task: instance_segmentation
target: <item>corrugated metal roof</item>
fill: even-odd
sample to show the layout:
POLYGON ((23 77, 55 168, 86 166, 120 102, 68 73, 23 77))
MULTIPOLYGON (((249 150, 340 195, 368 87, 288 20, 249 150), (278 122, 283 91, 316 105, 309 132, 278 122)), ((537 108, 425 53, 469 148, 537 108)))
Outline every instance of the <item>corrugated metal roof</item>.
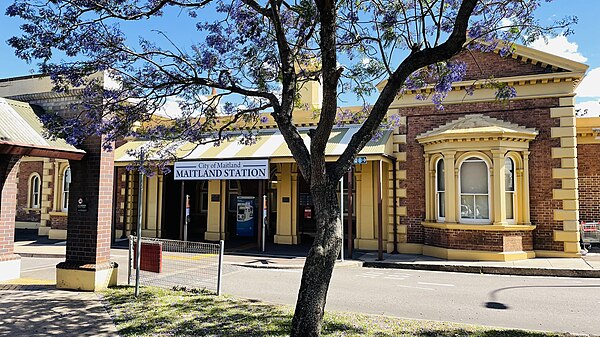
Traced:
POLYGON ((27 103, 3 98, 0 98, 0 142, 19 146, 38 147, 53 150, 84 153, 84 151, 66 143, 63 139, 58 139, 52 140, 43 136, 43 126, 36 114, 32 106, 27 103))
MULTIPOLYGON (((167 145, 177 149, 176 153, 178 159, 195 160, 236 159, 271 158, 292 158, 292 155, 281 133, 277 130, 260 130, 257 142, 251 145, 240 144, 241 137, 235 137, 216 146, 212 144, 195 145, 190 143, 183 143, 167 145)), ((358 130, 359 126, 347 126, 333 129, 326 147, 326 156, 338 156, 342 154, 352 137, 358 130)), ((371 140, 359 154, 364 155, 373 155, 392 154, 391 131, 386 131, 382 136, 375 140, 371 140)), ((132 162, 135 158, 128 153, 132 151, 139 151, 143 146, 152 147, 148 142, 133 141, 125 144, 115 150, 115 162, 132 162)), ((305 144, 310 149, 310 138, 306 129, 300 130, 300 134, 305 144)), ((150 157, 155 160, 161 159, 158 154, 154 153, 150 157)))

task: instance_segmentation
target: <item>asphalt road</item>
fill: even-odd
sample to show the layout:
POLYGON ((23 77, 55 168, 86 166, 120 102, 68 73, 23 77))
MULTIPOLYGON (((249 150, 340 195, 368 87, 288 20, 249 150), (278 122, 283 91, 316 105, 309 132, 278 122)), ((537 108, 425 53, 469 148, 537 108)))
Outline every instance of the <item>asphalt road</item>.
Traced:
MULTIPOLYGON (((501 327, 600 335, 600 325, 598 321, 598 309, 600 305, 600 280, 590 279, 502 276, 420 271, 364 268, 340 268, 335 270, 329 292, 326 310, 358 312, 421 319, 457 322, 501 327)), ((224 277, 223 291, 228 294, 283 304, 294 305, 301 277, 301 270, 278 270, 243 268, 224 277)))
MULTIPOLYGON (((399 317, 458 322, 502 327, 600 335, 600 325, 597 318, 600 305, 600 279, 588 279, 483 275, 456 273, 351 267, 335 269, 326 308, 330 310, 380 314, 399 317)), ((301 269, 262 269, 238 267, 227 269, 224 275, 223 292, 235 296, 262 300, 274 303, 294 305, 301 277, 301 269)), ((23 257, 21 277, 51 280, 55 280, 55 266, 64 258, 33 258, 23 257)), ((127 250, 112 250, 111 260, 120 263, 119 284, 127 284, 127 250)))

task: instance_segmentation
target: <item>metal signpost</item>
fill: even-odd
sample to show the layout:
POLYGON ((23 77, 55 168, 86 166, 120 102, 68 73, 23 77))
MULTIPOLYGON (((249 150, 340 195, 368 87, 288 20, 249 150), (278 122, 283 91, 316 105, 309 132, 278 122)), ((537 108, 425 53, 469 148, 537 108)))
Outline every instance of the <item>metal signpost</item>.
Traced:
MULTIPOLYGON (((137 239, 136 246, 135 262, 136 266, 136 275, 135 290, 134 294, 136 298, 139 294, 139 286, 140 268, 141 254, 142 220, 143 184, 144 180, 144 176, 143 171, 139 170, 139 179, 138 202, 138 218, 136 232, 137 239)), ((141 158, 143 163, 143 152, 141 158)))
POLYGON ((344 187, 343 178, 344 180, 343 174, 340 180, 340 200, 339 198, 340 206, 340 214, 341 234, 341 246, 340 257, 340 261, 344 262, 344 231, 343 210, 343 191, 344 187))

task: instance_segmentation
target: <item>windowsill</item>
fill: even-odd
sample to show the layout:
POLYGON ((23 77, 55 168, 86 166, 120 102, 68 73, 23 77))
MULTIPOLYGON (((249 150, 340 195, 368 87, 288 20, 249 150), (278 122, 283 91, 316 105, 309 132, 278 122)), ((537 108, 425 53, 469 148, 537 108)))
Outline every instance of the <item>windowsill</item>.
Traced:
POLYGON ((67 216, 68 214, 67 212, 59 211, 53 211, 48 213, 50 214, 48 215, 55 216, 67 216))
POLYGON ((41 212, 41 209, 39 208, 34 208, 28 207, 30 208, 22 208, 23 211, 28 211, 41 212))
POLYGON ((532 231, 537 227, 534 225, 502 225, 480 224, 449 223, 445 223, 425 222, 420 223, 424 226, 422 227, 431 228, 442 229, 465 230, 488 231, 532 231))

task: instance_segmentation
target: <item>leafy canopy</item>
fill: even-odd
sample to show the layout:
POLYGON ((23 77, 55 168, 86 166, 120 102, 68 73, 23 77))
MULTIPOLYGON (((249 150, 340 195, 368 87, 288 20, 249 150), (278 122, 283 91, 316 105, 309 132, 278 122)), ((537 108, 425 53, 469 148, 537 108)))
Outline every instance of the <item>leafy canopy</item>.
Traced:
MULTIPOLYGON (((284 131, 285 140, 294 144, 297 133, 292 121, 292 109, 311 109, 299 104, 298 89, 312 81, 323 81, 325 100, 347 101, 364 105, 359 111, 340 109, 334 101, 313 112, 329 126, 323 131, 330 131, 329 120, 334 117, 338 122, 364 123, 363 127, 344 159, 356 154, 376 132, 382 120, 385 127, 393 127, 398 121, 397 117, 385 115, 391 97, 429 85, 434 89, 430 97, 439 108, 454 82, 462 80, 466 72, 465 63, 446 60, 454 55, 422 58, 411 63, 411 56, 434 52, 453 37, 463 3, 474 2, 473 11, 467 19, 468 34, 465 47, 489 52, 499 48, 501 56, 511 53, 511 42, 517 40, 531 41, 559 28, 561 33, 570 34, 569 24, 577 20, 569 16, 548 27, 542 27, 533 14, 543 0, 343 0, 330 3, 323 0, 228 0, 16 0, 7 10, 8 15, 21 17, 26 22, 21 26, 23 35, 9 40, 17 55, 28 61, 39 60, 39 70, 52 76, 58 91, 80 86, 83 99, 78 114, 69 118, 46 117, 44 121, 52 135, 65 137, 70 144, 77 144, 89 134, 104 135, 106 147, 120 137, 142 137, 153 140, 184 140, 199 143, 218 142, 231 135, 230 130, 241 132, 249 142, 254 141, 256 124, 270 123, 269 113, 284 131), (149 124, 155 114, 165 114, 165 103, 175 102, 182 111, 172 118, 149 124), (110 87, 93 73, 104 72, 117 83, 110 87), (377 98, 375 85, 383 81, 385 85, 381 95, 377 98), (323 8, 331 8, 333 16, 325 18, 323 8), (144 128, 134 127, 141 122, 146 123, 144 128)), ((498 98, 512 98, 515 94, 514 89, 498 84, 498 98)), ((295 155, 308 155, 307 151, 291 148, 295 155)))

